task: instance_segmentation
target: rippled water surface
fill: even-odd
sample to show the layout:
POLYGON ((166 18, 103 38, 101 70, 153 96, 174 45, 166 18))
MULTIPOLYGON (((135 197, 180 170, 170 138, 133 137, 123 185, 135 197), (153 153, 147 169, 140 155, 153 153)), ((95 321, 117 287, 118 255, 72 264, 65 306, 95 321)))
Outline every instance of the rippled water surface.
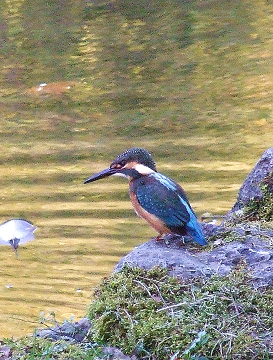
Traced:
POLYGON ((104 276, 108 276, 120 258, 135 246, 154 236, 156 232, 135 215, 128 198, 128 185, 124 179, 107 179, 83 186, 83 181, 93 173, 108 166, 116 155, 132 146, 144 146, 153 153, 159 171, 175 179, 185 188, 192 205, 199 216, 205 212, 223 214, 229 210, 235 201, 239 187, 262 153, 272 145, 272 117, 273 74, 272 39, 273 3, 269 1, 133 1, 81 1, 5 0, 0 3, 0 55, 1 59, 0 82, 0 175, 1 181, 0 222, 15 218, 24 218, 38 226, 35 240, 19 248, 18 260, 9 247, 1 246, 0 291, 0 336, 18 336, 32 332, 38 326, 41 312, 46 318, 53 311, 58 321, 84 316, 94 288, 104 276))

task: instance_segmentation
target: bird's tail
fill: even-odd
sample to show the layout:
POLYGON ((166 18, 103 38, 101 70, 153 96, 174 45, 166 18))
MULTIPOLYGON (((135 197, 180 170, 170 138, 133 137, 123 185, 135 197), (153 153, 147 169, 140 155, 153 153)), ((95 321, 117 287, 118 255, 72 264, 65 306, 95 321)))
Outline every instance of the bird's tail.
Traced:
POLYGON ((201 245, 207 245, 207 242, 203 234, 200 226, 196 218, 191 218, 190 222, 188 222, 186 227, 189 234, 194 240, 196 242, 201 245))

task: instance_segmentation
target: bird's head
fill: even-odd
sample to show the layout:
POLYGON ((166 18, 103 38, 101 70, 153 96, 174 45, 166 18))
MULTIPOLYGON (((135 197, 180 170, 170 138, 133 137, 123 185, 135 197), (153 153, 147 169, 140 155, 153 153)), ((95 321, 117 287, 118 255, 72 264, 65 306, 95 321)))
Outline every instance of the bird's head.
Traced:
POLYGON ((88 183, 107 177, 114 175, 124 176, 130 180, 136 178, 140 176, 148 175, 156 171, 156 166, 154 161, 150 153, 146 150, 142 148, 131 148, 116 157, 116 159, 110 164, 109 168, 105 169, 100 172, 95 174, 83 182, 88 183))

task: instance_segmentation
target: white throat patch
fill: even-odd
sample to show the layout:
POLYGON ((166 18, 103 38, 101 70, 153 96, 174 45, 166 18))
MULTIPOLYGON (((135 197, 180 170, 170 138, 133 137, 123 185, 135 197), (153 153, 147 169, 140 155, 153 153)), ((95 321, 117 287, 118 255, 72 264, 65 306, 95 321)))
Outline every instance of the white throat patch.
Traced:
POLYGON ((134 167, 135 170, 142 175, 149 175, 155 172, 156 171, 154 171, 148 167, 142 164, 136 164, 134 167))
POLYGON ((116 176, 123 177, 129 179, 130 179, 130 177, 122 173, 116 173, 111 176, 116 176))

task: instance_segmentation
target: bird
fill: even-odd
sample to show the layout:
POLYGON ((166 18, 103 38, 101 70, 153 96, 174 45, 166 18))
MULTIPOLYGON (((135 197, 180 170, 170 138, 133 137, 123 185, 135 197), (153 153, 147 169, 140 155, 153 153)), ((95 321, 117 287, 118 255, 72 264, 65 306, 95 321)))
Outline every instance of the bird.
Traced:
POLYGON ((17 249, 18 249, 20 243, 25 243, 34 239, 33 233, 38 228, 26 220, 20 219, 13 219, 8 221, 7 221, 0 225, 0 244, 6 245, 10 245, 15 253, 16 257, 18 257, 18 253, 17 249))
POLYGON ((109 167, 93 175, 85 180, 84 184, 89 183, 111 176, 119 176, 126 177, 129 181, 129 195, 136 214, 145 220, 158 232, 157 241, 163 239, 165 235, 172 234, 184 236, 189 234, 195 243, 202 245, 206 245, 207 243, 195 214, 182 187, 173 180, 157 171, 155 163, 151 154, 145 148, 131 148, 118 155, 109 167))

